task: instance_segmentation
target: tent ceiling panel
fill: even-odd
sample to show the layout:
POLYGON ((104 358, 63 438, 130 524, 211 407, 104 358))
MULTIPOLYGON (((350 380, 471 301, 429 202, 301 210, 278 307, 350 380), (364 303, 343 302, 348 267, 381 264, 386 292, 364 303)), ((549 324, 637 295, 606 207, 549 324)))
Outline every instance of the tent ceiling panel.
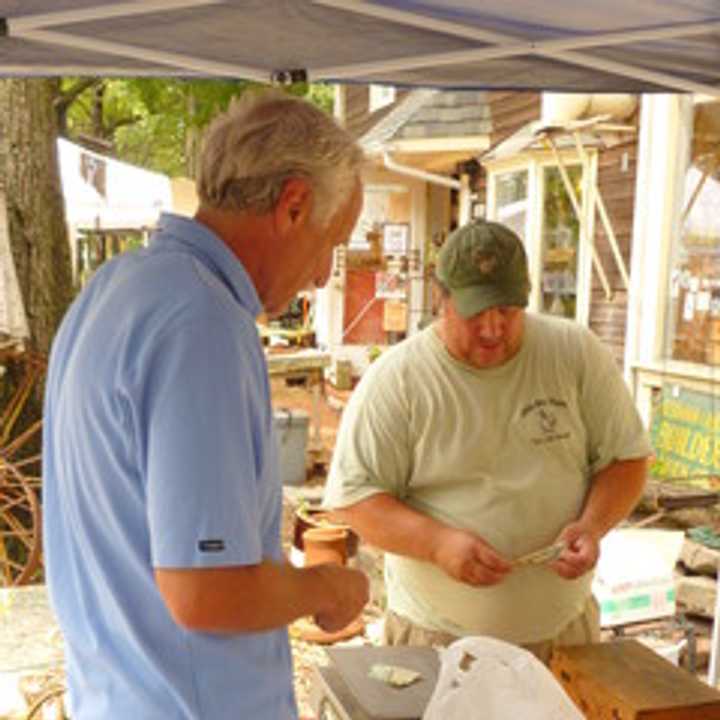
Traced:
MULTIPOLYGON (((112 76, 123 75, 164 75, 175 74, 164 64, 154 64, 128 57, 110 56, 103 53, 85 51, 75 48, 65 48, 63 52, 63 74, 76 75, 91 74, 112 76)), ((45 76, 58 74, 58 51, 57 47, 43 43, 7 38, 0 41, 0 74, 10 76, 45 76)))
MULTIPOLYGON (((477 88, 477 78, 482 76, 482 88, 490 90, 521 89, 535 88, 561 92, 588 92, 589 87, 593 92, 636 92, 665 90, 665 86, 614 74, 595 71, 591 73, 586 68, 568 65, 550 60, 528 56, 450 66, 445 66, 393 73, 393 82, 400 85, 433 87, 462 90, 477 88)), ((373 73, 366 78, 372 82, 381 83, 389 81, 385 74, 373 73)))
POLYGON ((258 67, 266 72, 268 78, 273 70, 303 68, 310 70, 327 65, 329 56, 339 64, 351 64, 359 58, 371 58, 375 61, 391 60, 403 57, 408 51, 438 53, 475 48, 472 41, 364 17, 341 11, 328 9, 306 2, 288 2, 284 0, 251 0, 241 4, 226 4, 172 11, 170 23, 166 13, 153 13, 141 17, 115 18, 111 24, 106 21, 96 21, 57 28, 58 31, 114 42, 121 38, 130 38, 133 47, 177 53, 178 48, 196 48, 194 54, 211 61, 258 67))
POLYGON ((580 90, 589 92, 681 90, 720 95, 720 3, 716 0, 685 0, 680 4, 659 0, 554 0, 550 4, 527 0, 401 0, 152 0, 117 2, 94 0, 0 0, 0 17, 5 19, 5 37, 0 36, 0 73, 16 73, 19 66, 28 74, 105 73, 108 68, 129 74, 177 74, 242 77, 270 81, 280 73, 300 69, 311 80, 377 82, 428 87, 580 90))

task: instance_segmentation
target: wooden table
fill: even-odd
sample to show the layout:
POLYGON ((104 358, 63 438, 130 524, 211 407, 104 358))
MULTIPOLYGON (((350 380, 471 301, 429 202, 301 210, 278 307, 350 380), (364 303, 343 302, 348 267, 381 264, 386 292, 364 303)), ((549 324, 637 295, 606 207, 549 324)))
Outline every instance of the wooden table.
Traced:
POLYGON ((312 405, 311 420, 313 431, 310 441, 309 451, 318 452, 322 450, 321 426, 322 422, 321 405, 321 400, 324 387, 324 370, 331 364, 331 357, 329 353, 309 349, 292 352, 266 352, 269 377, 304 379, 312 395, 312 405))

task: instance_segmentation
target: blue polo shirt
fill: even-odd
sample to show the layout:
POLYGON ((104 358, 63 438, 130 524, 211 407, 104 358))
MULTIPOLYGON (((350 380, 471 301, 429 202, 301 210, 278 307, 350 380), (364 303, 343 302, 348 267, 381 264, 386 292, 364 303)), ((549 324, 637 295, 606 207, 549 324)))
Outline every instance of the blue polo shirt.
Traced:
POLYGON ((194 568, 257 564, 264 558, 280 559, 281 492, 266 366, 255 324, 261 306, 252 283, 236 257, 210 230, 188 218, 164 214, 148 248, 121 256, 103 265, 69 310, 56 337, 51 354, 46 391, 44 443, 44 507, 47 578, 52 602, 64 635, 72 718, 76 720, 284 720, 297 717, 292 684, 292 665, 286 630, 228 635, 185 631, 172 620, 154 581, 153 568, 194 568))

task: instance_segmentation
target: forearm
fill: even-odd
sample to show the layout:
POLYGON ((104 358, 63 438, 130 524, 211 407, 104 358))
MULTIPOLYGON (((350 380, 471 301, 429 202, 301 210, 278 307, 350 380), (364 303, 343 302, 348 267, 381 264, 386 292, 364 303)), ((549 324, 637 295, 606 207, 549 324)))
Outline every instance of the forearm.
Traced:
POLYGON ((479 536, 473 532, 447 525, 409 507, 389 494, 378 494, 332 514, 349 525, 366 541, 386 551, 434 564, 455 580, 474 586, 492 585, 500 582, 511 569, 510 564, 479 536))
POLYGON ((386 492, 372 496, 353 505, 332 512, 333 517, 349 525, 367 542, 385 551, 429 562, 435 562, 435 554, 441 536, 448 530, 448 526, 428 516, 413 509, 386 492))
POLYGON ((158 586, 173 617, 178 624, 191 630, 222 633, 262 631, 283 626, 300 617, 318 614, 326 610, 328 598, 320 566, 298 569, 287 563, 264 562, 257 565, 214 568, 155 570, 158 586))
POLYGON ((578 521, 599 539, 630 514, 640 498, 646 482, 647 458, 630 460, 616 461, 593 476, 591 488, 581 515, 578 521))

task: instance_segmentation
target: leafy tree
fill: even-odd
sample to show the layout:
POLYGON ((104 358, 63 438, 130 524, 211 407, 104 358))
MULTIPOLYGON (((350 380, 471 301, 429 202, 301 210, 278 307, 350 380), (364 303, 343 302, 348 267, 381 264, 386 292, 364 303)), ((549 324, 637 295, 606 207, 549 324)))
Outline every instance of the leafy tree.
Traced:
POLYGON ((57 118, 54 109, 59 90, 58 81, 50 79, 0 79, 0 187, 4 192, 8 233, 13 259, 30 328, 30 343, 33 348, 44 353, 48 351, 54 333, 72 297, 73 292, 70 253, 67 238, 56 148, 57 118))
MULTIPOLYGON (((156 78, 109 79, 67 78, 62 83, 63 100, 58 103, 62 132, 70 138, 137 165, 169 175, 194 177, 202 129, 218 114, 226 109, 232 100, 244 92, 262 87, 246 81, 161 79, 156 78)), ((303 84, 289 86, 288 91, 305 97, 327 110, 332 108, 332 91, 331 87, 303 84)))

